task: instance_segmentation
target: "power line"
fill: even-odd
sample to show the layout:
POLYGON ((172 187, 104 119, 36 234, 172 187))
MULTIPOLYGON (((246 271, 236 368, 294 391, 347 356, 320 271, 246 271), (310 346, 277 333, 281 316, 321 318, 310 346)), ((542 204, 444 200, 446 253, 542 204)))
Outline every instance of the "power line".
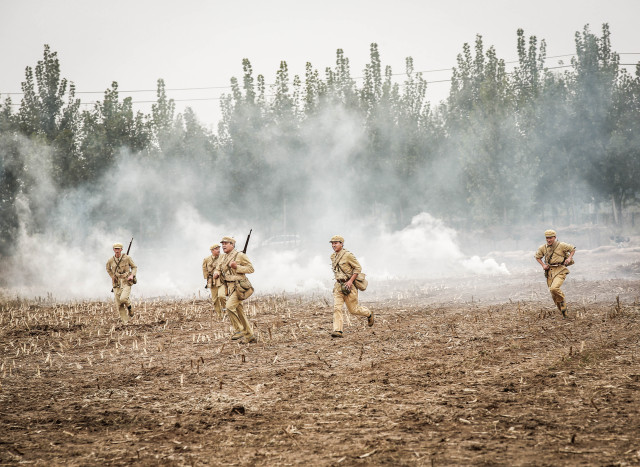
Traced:
MULTIPOLYGON (((215 86, 213 87, 177 88, 165 89, 165 91, 175 92, 176 91, 198 90, 219 89, 228 89, 232 86, 215 86)), ((226 96, 220 96, 198 98, 170 99, 171 101, 176 102, 207 101, 212 100, 221 100, 226 96)), ((440 83, 451 82, 452 78, 447 79, 425 81, 427 85, 440 83)), ((131 104, 142 104, 157 103, 157 100, 146 100, 142 101, 132 101, 131 104)), ((573 65, 560 65, 552 67, 544 67, 548 70, 567 68, 573 67, 573 65)), ((118 91, 125 93, 148 92, 156 92, 157 88, 153 90, 118 91)), ((448 69, 442 69, 438 70, 431 70, 415 72, 416 74, 420 73, 440 71, 451 71, 448 69)), ((620 66, 636 66, 638 63, 619 63, 620 66)), ((94 102, 82 103, 79 105, 88 106, 94 106, 98 101, 94 102)), ((76 92, 76 94, 95 94, 99 92, 84 91, 86 92, 76 92)), ((574 54, 569 54, 565 55, 560 55, 546 58, 555 58, 576 55, 574 54)), ((22 95, 25 93, 5 93, 8 95, 22 95)), ((20 106, 21 104, 11 102, 10 106, 20 106)), ((406 73, 391 74, 391 76, 406 75, 406 73)), ((640 53, 626 53, 626 55, 640 55, 640 53)), ((404 83, 396 83, 400 86, 404 86, 404 83)), ((519 63, 519 61, 513 61, 508 63, 519 63)), ((274 95, 266 95, 266 97, 274 97, 274 95)), ((362 79, 362 77, 351 78, 354 79, 362 79)), ((268 84, 269 87, 275 84, 268 84)), ((104 93, 103 90, 100 94, 104 93)), ((506 74, 512 74, 512 72, 506 74)))
MULTIPOLYGON (((187 87, 183 88, 169 88, 164 91, 171 92, 191 91, 200 90, 225 89, 230 89, 234 86, 228 85, 224 86, 187 87)), ((118 90, 119 93, 132 93, 157 92, 157 89, 136 89, 132 90, 118 90)), ((453 67, 449 68, 433 69, 413 72, 416 74, 423 74, 448 71, 451 71, 453 67)), ((100 91, 76 91, 75 94, 104 94, 105 90, 100 91)), ((564 54, 546 57, 544 59, 549 59, 575 56, 577 54, 564 54)), ((9 95, 23 95, 23 92, 10 92, 2 94, 9 95)), ((406 72, 402 72, 398 73, 392 73, 391 76, 399 76, 406 75, 406 72)), ((618 53, 618 55, 640 55, 640 51, 639 53, 618 53)), ((519 60, 511 60, 503 63, 508 64, 519 63, 519 60)), ((355 80, 364 79, 363 75, 357 77, 351 78, 355 80)), ((637 64, 619 64, 623 66, 632 66, 637 64)), ((546 67, 549 69, 554 69, 559 67, 546 67)), ((276 83, 269 83, 268 86, 274 85, 276 83)), ((428 81, 431 82, 444 82, 442 81, 428 81)), ((195 101, 199 99, 191 99, 195 101)))

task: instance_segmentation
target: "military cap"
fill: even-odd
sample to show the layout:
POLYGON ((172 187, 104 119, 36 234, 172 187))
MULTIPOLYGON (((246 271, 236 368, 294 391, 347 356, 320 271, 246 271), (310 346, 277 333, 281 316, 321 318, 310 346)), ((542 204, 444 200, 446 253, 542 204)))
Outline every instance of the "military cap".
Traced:
POLYGON ((122 249, 123 248, 123 244, 121 243, 114 243, 113 246, 114 250, 115 248, 119 248, 122 249))
POLYGON ((220 247, 221 246, 217 243, 214 244, 210 246, 210 250, 213 250, 220 247))
POLYGON ((223 242, 227 242, 231 243, 235 245, 236 242, 234 238, 230 236, 224 236, 221 240, 220 242, 223 243, 223 242))
POLYGON ((330 242, 337 242, 344 243, 344 238, 342 236, 338 235, 334 235, 331 239, 330 242))
POLYGON ((556 236, 556 232, 553 230, 550 229, 545 231, 545 237, 554 237, 556 236))

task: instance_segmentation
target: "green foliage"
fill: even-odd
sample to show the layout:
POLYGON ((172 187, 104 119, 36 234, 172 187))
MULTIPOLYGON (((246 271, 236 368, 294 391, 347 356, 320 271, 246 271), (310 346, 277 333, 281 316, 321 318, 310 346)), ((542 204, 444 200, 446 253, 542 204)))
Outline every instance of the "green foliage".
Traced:
POLYGON ((25 179, 25 162, 22 158, 19 149, 18 138, 8 132, 4 131, 0 134, 0 249, 0 256, 10 256, 13 246, 13 240, 18 236, 19 222, 19 218, 17 212, 17 199, 24 187, 25 179))
MULTIPOLYGON (((640 188, 640 63, 634 77, 621 68, 618 54, 612 50, 610 28, 605 24, 599 37, 591 33, 588 26, 575 34, 576 54, 568 71, 552 72, 546 65, 546 42, 519 29, 516 34, 517 66, 509 73, 493 47, 486 48, 479 34, 473 45, 465 43, 453 69, 450 92, 445 104, 433 108, 426 99, 428 83, 407 56, 403 78, 396 80, 390 66, 384 66, 378 44, 372 43, 361 80, 353 77, 348 57, 338 48, 334 67, 327 67, 323 76, 308 62, 303 77, 290 75, 288 64, 282 61, 270 86, 263 75, 255 75, 249 59, 242 59, 242 79, 231 78, 231 91, 220 100, 222 115, 215 134, 200 123, 192 109, 176 115, 175 102, 169 97, 163 79, 157 81, 157 99, 148 115, 134 111, 132 98, 120 99, 117 83, 113 83, 91 110, 80 111, 73 84, 62 78, 57 54, 45 45, 43 57, 34 68, 26 67, 20 109, 13 115, 10 98, 0 104, 0 255, 6 253, 19 228, 17 207, 20 196, 35 204, 33 162, 20 147, 23 136, 34 146, 48 147, 39 162, 50 170, 57 189, 81 188, 109 177, 124 153, 142 162, 164 161, 178 179, 182 170, 195 170, 207 189, 207 197, 193 199, 208 208, 211 199, 256 220, 275 223, 285 205, 291 219, 302 218, 321 182, 344 203, 343 192, 349 192, 348 204, 363 215, 387 213, 384 221, 401 228, 418 212, 428 211, 457 225, 510 224, 530 219, 582 222, 581 209, 589 203, 605 201, 612 204, 614 221, 621 224, 625 207, 636 201, 640 188), (349 180, 349 187, 330 187, 335 177, 349 180)), ((159 227, 163 209, 154 207, 153 215, 159 227)))
POLYGON ((157 101, 152 105, 151 122, 151 126, 153 133, 153 141, 155 146, 160 152, 169 150, 174 143, 172 131, 173 131, 175 114, 175 102, 167 97, 165 84, 163 79, 158 79, 157 84, 157 101))
POLYGON ((113 82, 111 88, 105 91, 103 101, 95 104, 93 111, 86 111, 82 113, 82 123, 80 151, 84 156, 84 177, 88 180, 95 180, 113 165, 119 152, 123 148, 127 148, 133 151, 143 151, 148 148, 151 140, 151 130, 147 119, 140 111, 134 114, 132 100, 129 96, 120 103, 117 82, 113 82))

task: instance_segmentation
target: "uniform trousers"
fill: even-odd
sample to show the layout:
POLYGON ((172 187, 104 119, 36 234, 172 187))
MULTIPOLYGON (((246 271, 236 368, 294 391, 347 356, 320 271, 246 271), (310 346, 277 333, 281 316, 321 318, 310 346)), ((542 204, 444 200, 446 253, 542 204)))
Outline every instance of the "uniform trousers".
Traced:
POLYGON ((334 309, 333 330, 343 332, 343 317, 342 313, 343 305, 346 305, 348 312, 353 315, 360 316, 364 316, 368 317, 371 313, 369 309, 358 304, 358 289, 353 285, 350 292, 348 295, 344 295, 341 290, 341 283, 336 282, 333 292, 334 302, 334 309))
POLYGON ((211 298, 213 303, 214 310, 220 319, 222 316, 222 311, 225 307, 226 303, 225 289, 224 286, 218 286, 214 285, 210 285, 211 298))
POLYGON ((547 284, 553 300, 558 308, 560 308, 560 305, 565 301, 565 296, 563 292, 560 288, 569 273, 569 269, 564 266, 553 266, 548 269, 547 284))
POLYGON ((126 280, 121 280, 119 285, 113 287, 115 305, 118 308, 121 320, 126 324, 129 319, 128 307, 131 305, 130 300, 131 287, 126 280))
POLYGON ((245 338, 250 339, 253 337, 253 331, 251 326, 244 313, 242 302, 239 298, 235 289, 235 284, 229 284, 229 287, 233 290, 226 300, 226 306, 227 314, 234 328, 235 332, 241 332, 245 338))

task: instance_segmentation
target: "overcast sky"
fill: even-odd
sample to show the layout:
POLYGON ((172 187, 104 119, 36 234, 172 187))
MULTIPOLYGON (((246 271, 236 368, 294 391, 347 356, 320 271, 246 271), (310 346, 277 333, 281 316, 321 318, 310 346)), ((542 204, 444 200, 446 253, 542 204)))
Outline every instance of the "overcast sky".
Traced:
MULTIPOLYGON (((0 71, 0 97, 4 101, 8 93, 20 92, 26 66, 34 66, 42 56, 44 44, 49 44, 59 57, 63 76, 74 82, 84 104, 96 101, 114 80, 118 82, 122 98, 131 95, 135 102, 155 100, 155 92, 123 92, 137 90, 155 90, 157 79, 163 78, 180 112, 186 105, 193 108, 203 124, 212 128, 220 117, 218 96, 229 89, 221 88, 182 91, 176 89, 226 87, 231 76, 241 76, 243 57, 251 60, 255 75, 263 73, 268 83, 273 82, 281 60, 287 61, 291 75, 303 74, 307 60, 324 75, 324 68, 334 65, 336 49, 342 48, 351 62, 352 76, 359 77, 368 60, 370 42, 378 43, 383 65, 391 65, 395 74, 403 72, 406 56, 413 57, 416 71, 451 69, 465 42, 474 43, 476 34, 483 35, 485 46, 495 45, 499 57, 508 61, 516 58, 516 32, 518 28, 547 41, 549 56, 575 53, 574 34, 588 23, 598 36, 605 21, 611 26, 613 50, 638 55, 622 55, 622 63, 634 63, 640 60, 640 37, 637 19, 640 15, 640 0, 540 0, 527 2, 514 0, 437 0, 326 0, 310 2, 302 0, 252 0, 241 2, 210 0, 126 0, 93 1, 87 0, 0 0, 0 71)), ((447 96, 448 82, 430 84, 428 96, 434 104, 447 96)), ((450 71, 425 73, 426 80, 447 80, 450 76, 450 71)), ((552 66, 562 59, 568 64, 570 57, 548 59, 552 66)), ((148 113, 150 104, 139 103, 136 107, 148 113)), ((13 103, 19 104, 21 95, 12 95, 13 103)))

